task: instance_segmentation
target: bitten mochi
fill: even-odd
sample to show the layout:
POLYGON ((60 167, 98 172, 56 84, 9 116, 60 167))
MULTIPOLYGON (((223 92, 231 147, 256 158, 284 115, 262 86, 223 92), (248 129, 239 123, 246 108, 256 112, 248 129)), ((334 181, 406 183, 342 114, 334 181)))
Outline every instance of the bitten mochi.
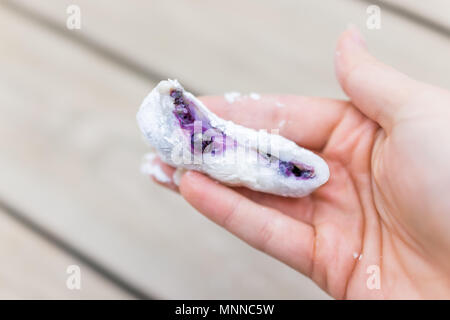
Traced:
POLYGON ((278 135, 243 127, 232 122, 222 119, 212 112, 199 100, 187 91, 175 80, 167 80, 159 83, 144 100, 137 115, 138 124, 145 137, 157 152, 162 161, 172 166, 202 172, 219 181, 231 186, 244 186, 253 190, 289 197, 301 197, 309 194, 329 180, 329 169, 326 163, 321 157, 285 138, 278 135))

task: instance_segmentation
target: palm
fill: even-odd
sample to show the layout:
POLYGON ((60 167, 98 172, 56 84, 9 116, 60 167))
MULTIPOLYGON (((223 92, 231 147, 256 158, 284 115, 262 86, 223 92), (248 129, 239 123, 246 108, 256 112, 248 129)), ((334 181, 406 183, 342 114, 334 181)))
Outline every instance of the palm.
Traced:
MULTIPOLYGON (((421 215, 421 211, 414 210, 423 202, 421 196, 425 190, 420 189, 421 183, 416 183, 428 175, 426 171, 417 169, 418 164, 410 160, 412 151, 417 154, 417 143, 413 150, 405 149, 404 136, 415 139, 424 133, 417 130, 418 122, 401 126, 387 139, 383 130, 371 120, 364 116, 351 105, 347 105, 344 112, 336 110, 339 114, 329 118, 336 124, 332 130, 314 131, 317 136, 326 137, 326 143, 320 151, 330 166, 331 174, 329 182, 310 196, 298 199, 292 199, 263 194, 242 188, 238 191, 256 202, 277 209, 293 218, 314 226, 316 243, 311 272, 309 276, 334 297, 343 298, 405 298, 405 291, 413 298, 420 297, 421 288, 414 285, 419 275, 425 279, 432 277, 441 278, 444 289, 448 282, 445 278, 445 266, 434 265, 440 258, 445 259, 445 251, 437 252, 431 248, 426 248, 431 255, 424 254, 425 237, 419 232, 424 223, 416 224, 410 222, 410 216, 402 216, 401 211, 421 215), (368 267, 374 265, 383 270, 380 289, 367 287, 368 267), (412 172, 416 172, 414 183, 407 184, 412 172)), ((303 121, 325 121, 318 118, 303 119, 292 127, 300 127, 303 121)), ((426 120, 424 125, 436 128, 434 121, 426 120)), ((332 103, 322 102, 322 108, 335 107, 332 103)), ((434 291, 435 296, 439 297, 440 291, 434 291)))
MULTIPOLYGON (((426 171, 418 170, 416 162, 407 160, 415 150, 405 149, 404 135, 416 140, 422 133, 417 131, 417 124, 402 126, 392 132, 388 138, 377 124, 360 113, 352 104, 334 100, 288 96, 266 96, 261 101, 243 100, 230 105, 223 98, 215 97, 203 98, 204 102, 219 115, 243 125, 257 129, 274 129, 283 119, 292 119, 281 128, 280 133, 301 145, 311 149, 325 158, 330 167, 330 180, 310 196, 303 198, 286 198, 257 192, 244 188, 234 188, 238 192, 259 205, 276 209, 284 215, 314 228, 314 250, 306 267, 291 262, 297 260, 295 255, 302 255, 301 250, 288 250, 288 254, 273 255, 309 276, 335 298, 388 298, 405 297, 405 292, 409 292, 409 297, 418 297, 423 288, 414 285, 418 275, 427 279, 431 277, 439 279, 444 290, 449 285, 439 259, 445 260, 445 250, 438 250, 441 239, 435 239, 439 245, 430 246, 426 241, 431 238, 421 233, 421 228, 427 222, 413 223, 415 215, 420 215, 425 208, 418 207, 421 203, 419 179, 426 179, 426 171), (369 266, 378 266, 380 270, 380 289, 367 287, 367 281, 371 274, 367 273, 369 266), (274 108, 274 101, 282 101, 284 108, 274 108), (417 172, 412 183, 407 184, 411 172, 417 172), (410 212, 409 216, 402 216, 400 212, 410 212), (398 181, 404 182, 400 187, 398 181)), ((225 197, 212 201, 217 184, 210 182, 209 187, 197 186, 198 182, 185 183, 184 197, 208 215, 212 209, 204 208, 205 204, 212 203, 219 215, 227 211, 225 197)), ((302 232, 294 232, 288 226, 282 233, 287 233, 292 242, 302 243, 305 236, 302 232)), ((173 168, 164 165, 164 170, 169 174, 173 173, 173 168)), ((264 250, 264 245, 253 243, 257 248, 264 250)), ((445 224, 437 223, 442 228, 449 228, 445 224)), ((434 294, 440 295, 434 286, 434 294)), ((177 189, 173 184, 167 186, 177 189)), ((437 126, 433 123, 426 125, 437 126)))
MULTIPOLYGON (((256 192, 243 188, 236 188, 240 193, 259 204, 277 209, 284 214, 315 227, 315 247, 313 261, 313 267, 308 270, 309 276, 334 297, 362 296, 359 291, 369 292, 366 286, 367 273, 361 265, 380 264, 380 258, 365 256, 364 242, 368 240, 363 238, 366 231, 366 219, 378 219, 372 196, 371 183, 372 178, 370 161, 373 144, 379 126, 365 117, 350 104, 326 99, 312 99, 290 96, 283 97, 265 97, 263 101, 244 100, 228 106, 221 98, 204 98, 205 103, 221 116, 252 128, 269 130, 275 128, 280 119, 292 119, 279 132, 301 145, 320 153, 329 164, 331 173, 329 182, 310 196, 303 198, 285 198, 256 192), (282 101, 286 108, 274 109, 273 100, 282 101), (249 112, 237 112, 243 109, 249 112), (297 117, 290 113, 298 113, 297 117)), ((380 239, 380 233, 370 231, 371 243, 380 239)), ((297 237, 301 239, 303 235, 298 233, 297 237)))
MULTIPOLYGON (((327 144, 317 145, 322 150, 317 150, 328 162, 331 173, 329 182, 307 198, 292 199, 263 194, 240 188, 240 192, 249 198, 261 204, 278 209, 285 214, 313 226, 315 230, 315 247, 312 267, 309 276, 334 297, 362 297, 381 293, 369 291, 366 285, 368 275, 364 266, 380 265, 380 251, 369 250, 366 255, 365 242, 369 241, 371 246, 380 245, 381 234, 375 230, 367 230, 367 220, 372 220, 371 227, 381 224, 374 206, 371 184, 372 179, 371 164, 371 157, 374 139, 379 129, 376 124, 364 116, 350 105, 343 103, 338 108, 335 102, 321 100, 315 104, 318 108, 326 109, 328 118, 313 117, 318 114, 311 110, 309 118, 300 117, 297 123, 292 123, 292 127, 302 127, 305 121, 315 122, 316 129, 322 121, 330 121, 328 125, 323 127, 321 132, 315 131, 313 139, 321 138, 327 144), (328 129, 333 125, 333 131, 328 129)), ((298 139, 288 134, 295 141, 308 145, 308 141, 298 139)))

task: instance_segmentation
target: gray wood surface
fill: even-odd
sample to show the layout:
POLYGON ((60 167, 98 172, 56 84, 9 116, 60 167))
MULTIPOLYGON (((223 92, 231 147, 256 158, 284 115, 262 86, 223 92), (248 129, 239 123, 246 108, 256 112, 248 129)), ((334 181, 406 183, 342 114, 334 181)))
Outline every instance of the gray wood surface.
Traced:
POLYGON ((382 29, 369 31, 366 26, 368 4, 362 1, 346 0, 302 0, 245 0, 216 1, 202 0, 127 1, 125 5, 121 0, 41 0, 35 1, 19 0, 14 3, 19 3, 64 27, 67 16, 64 11, 70 3, 79 5, 82 15, 82 29, 75 32, 108 48, 164 77, 176 78, 200 92, 207 94, 220 94, 226 91, 288 93, 319 96, 344 97, 335 80, 333 62, 337 37, 351 23, 359 26, 367 39, 371 50, 380 58, 411 75, 450 88, 450 62, 446 57, 450 47, 449 40, 414 22, 391 13, 387 10, 382 10, 382 29))
POLYGON ((128 299, 132 297, 116 287, 91 270, 91 268, 29 230, 0 209, 0 299, 128 299), (67 267, 77 265, 80 269, 80 289, 69 289, 66 284, 73 271, 67 272, 67 267))
POLYGON ((413 13, 418 16, 428 20, 431 23, 440 25, 450 30, 450 1, 446 0, 416 1, 418 0, 380 0, 381 8, 383 4, 393 5, 394 6, 405 12, 409 12, 413 13))

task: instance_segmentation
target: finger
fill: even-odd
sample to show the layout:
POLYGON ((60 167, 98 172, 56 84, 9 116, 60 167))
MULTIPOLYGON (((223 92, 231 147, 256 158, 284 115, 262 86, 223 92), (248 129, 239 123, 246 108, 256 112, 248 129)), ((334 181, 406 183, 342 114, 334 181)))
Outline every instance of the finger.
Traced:
POLYGON ((238 187, 233 189, 242 195, 260 205, 272 208, 279 211, 284 214, 302 222, 307 224, 312 225, 313 221, 313 210, 314 208, 311 197, 295 198, 288 198, 270 194, 263 193, 248 189, 244 187, 238 187))
POLYGON ((368 53, 364 40, 359 32, 355 27, 351 27, 340 36, 335 57, 335 64, 337 77, 343 89, 355 105, 367 116, 378 123, 384 128, 389 130, 395 122, 395 117, 397 113, 415 93, 419 91, 421 87, 420 83, 412 79, 388 66, 381 63, 368 53))
MULTIPOLYGON (((287 198, 265 193, 258 192, 244 187, 233 187, 234 190, 244 196, 258 204, 275 209, 295 219, 312 225, 313 211, 313 205, 310 197, 296 198, 287 198)), ((170 183, 164 182, 150 174, 155 182, 174 191, 179 192, 178 186, 175 180, 175 168, 172 167, 158 159, 154 160, 166 175, 172 178, 170 183)))
POLYGON ((261 129, 266 129, 270 132, 271 129, 279 129, 279 134, 295 142, 304 147, 315 150, 320 150, 325 144, 332 131, 343 116, 345 110, 351 105, 347 102, 329 99, 307 97, 288 95, 262 95, 257 101, 249 97, 243 97, 231 103, 226 101, 225 97, 215 96, 202 97, 201 99, 209 109, 224 119, 229 120, 241 125, 258 130, 261 129))
POLYGON ((282 214, 276 210, 259 205, 241 195, 235 191, 213 181, 200 173, 189 171, 181 178, 180 191, 184 198, 195 208, 214 222, 223 227, 252 246, 273 256, 305 274, 309 275, 311 271, 314 242, 314 231, 312 227, 282 214))
MULTIPOLYGON (((313 205, 310 197, 296 198, 287 198, 265 193, 258 192, 244 187, 235 187, 232 189, 253 201, 263 206, 266 206, 277 210, 286 215, 303 222, 312 225, 313 214, 313 205)), ((154 177, 152 177, 155 182, 174 191, 179 192, 179 189, 176 183, 174 175, 175 170, 176 169, 159 160, 161 168, 168 176, 171 175, 173 183, 165 183, 160 181, 154 177)))

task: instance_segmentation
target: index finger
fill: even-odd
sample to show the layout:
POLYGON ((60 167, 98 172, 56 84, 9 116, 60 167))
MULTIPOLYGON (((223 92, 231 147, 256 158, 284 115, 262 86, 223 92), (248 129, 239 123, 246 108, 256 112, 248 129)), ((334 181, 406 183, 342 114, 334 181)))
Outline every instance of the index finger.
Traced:
POLYGON ((244 126, 258 130, 266 128, 269 132, 273 129, 279 129, 279 134, 289 139, 306 148, 319 151, 323 148, 332 132, 343 116, 346 110, 351 106, 349 102, 331 99, 290 95, 262 95, 256 99, 247 96, 240 98, 231 103, 221 96, 207 96, 199 98, 208 108, 219 116, 223 118, 244 126))
POLYGON ((191 205, 208 218, 232 233, 255 248, 264 252, 285 263, 306 275, 311 275, 315 235, 314 227, 283 214, 277 210, 258 204, 248 199, 232 189, 217 183, 202 174, 189 170, 182 178, 180 184, 180 190, 182 195, 191 205))

